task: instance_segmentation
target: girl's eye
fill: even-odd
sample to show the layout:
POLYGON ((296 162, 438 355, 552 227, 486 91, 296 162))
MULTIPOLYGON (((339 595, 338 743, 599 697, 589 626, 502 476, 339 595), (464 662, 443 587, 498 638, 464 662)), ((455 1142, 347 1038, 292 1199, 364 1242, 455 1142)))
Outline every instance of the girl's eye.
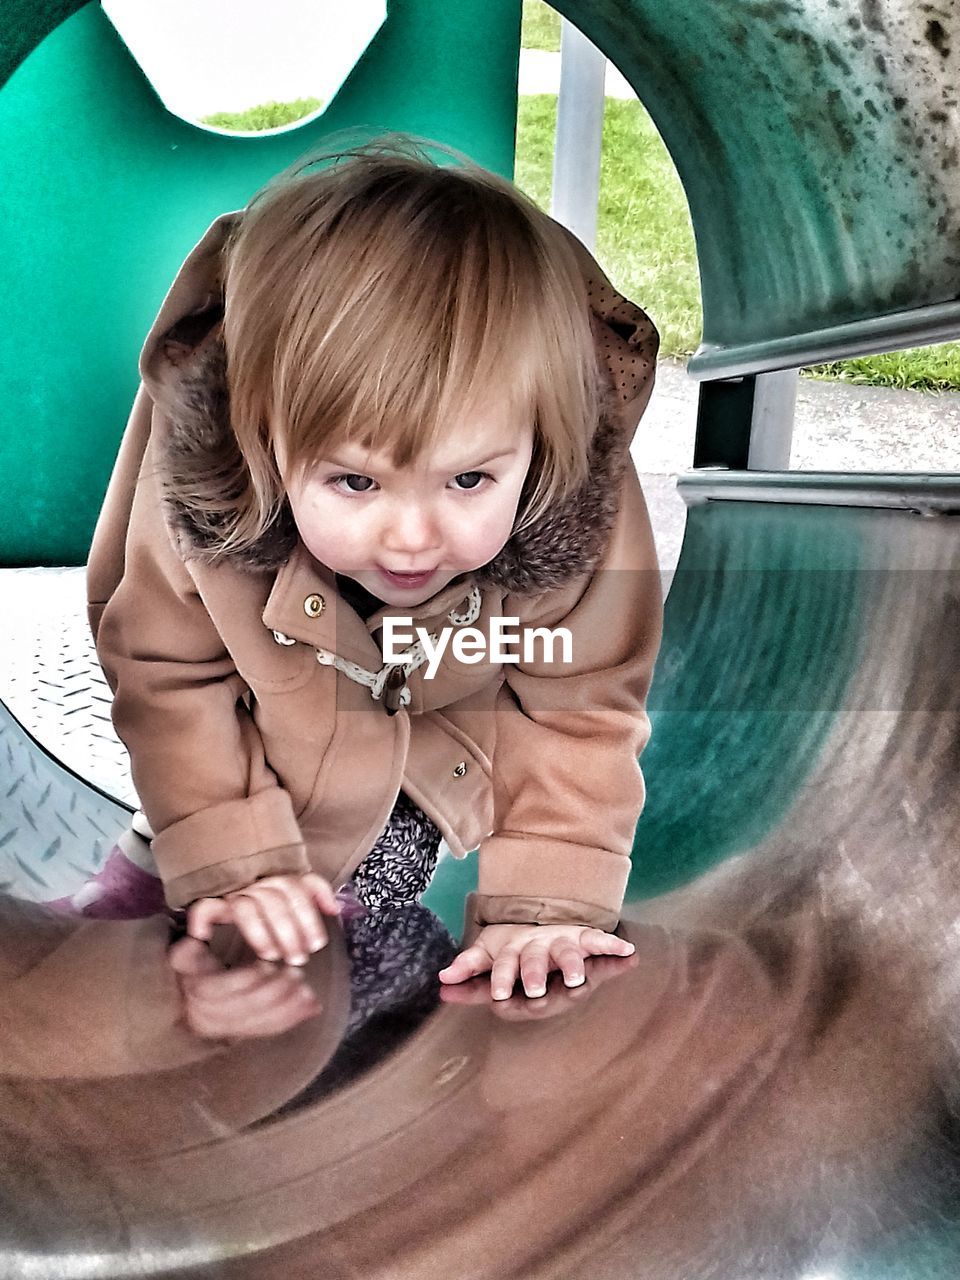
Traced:
MULTIPOLYGON (((329 477, 328 482, 335 490, 344 493, 353 494, 370 493, 375 486, 375 482, 370 477, 355 473, 343 473, 329 477)), ((458 482, 466 481, 456 487, 458 492, 471 492, 480 486, 485 479, 492 479, 489 473, 478 471, 471 471, 458 474, 454 480, 458 482)))
POLYGON ((475 489, 486 478, 491 478, 488 473, 477 471, 469 471, 471 472, 459 473, 454 479, 458 481, 465 479, 472 481, 458 491, 466 492, 475 489))
POLYGON ((329 483, 336 488, 340 488, 342 481, 346 488, 339 491, 357 494, 369 492, 374 483, 370 477, 365 476, 354 473, 346 473, 331 477, 329 483), (346 482, 359 481, 362 487, 354 487, 346 482))

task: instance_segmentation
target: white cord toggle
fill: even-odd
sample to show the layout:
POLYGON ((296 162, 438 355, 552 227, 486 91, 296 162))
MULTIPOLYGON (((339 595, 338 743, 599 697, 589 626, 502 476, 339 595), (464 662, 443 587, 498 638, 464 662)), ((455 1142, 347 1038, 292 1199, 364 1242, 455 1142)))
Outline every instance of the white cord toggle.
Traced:
MULTIPOLYGON (((381 700, 384 686, 392 671, 398 668, 403 671, 405 679, 428 660, 422 641, 418 640, 407 649, 411 657, 403 662, 385 664, 376 672, 368 670, 353 662, 322 648, 316 649, 317 660, 321 665, 332 666, 353 681, 370 689, 372 698, 381 700)), ((465 610, 459 613, 455 608, 447 613, 447 620, 458 626, 471 624, 479 616, 482 605, 482 596, 478 587, 474 586, 469 593, 465 610)), ((411 702, 411 691, 405 687, 399 692, 399 704, 405 706, 411 702)), ((433 644, 437 644, 439 637, 435 632, 429 632, 429 637, 433 644)), ((296 643, 284 637, 277 643, 296 643)), ((274 632, 275 638, 281 634, 274 632)))

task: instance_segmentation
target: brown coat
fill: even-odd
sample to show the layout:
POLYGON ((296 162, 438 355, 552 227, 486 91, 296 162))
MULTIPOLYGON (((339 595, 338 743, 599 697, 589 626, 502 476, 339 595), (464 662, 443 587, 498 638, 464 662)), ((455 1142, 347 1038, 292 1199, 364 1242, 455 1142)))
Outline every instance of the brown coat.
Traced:
POLYGON ((179 271, 146 340, 139 363, 142 379, 95 534, 88 569, 90 618, 101 662, 114 691, 113 720, 131 755, 134 783, 155 836, 153 849, 171 906, 243 887, 262 875, 315 869, 339 885, 358 865, 379 836, 401 788, 435 821, 456 857, 480 846, 479 921, 581 921, 611 928, 619 916, 644 786, 637 759, 650 734, 645 702, 661 635, 662 595, 648 515, 627 447, 651 391, 657 335, 647 316, 613 290, 585 249, 579 248, 600 352, 615 377, 591 448, 590 473, 582 489, 508 544, 486 567, 461 577, 415 609, 384 608, 365 621, 339 594, 333 572, 307 553, 286 513, 253 554, 212 563, 197 553, 217 537, 191 500, 190 473, 220 465, 233 448, 222 339, 221 248, 237 212, 216 219, 179 271), (385 615, 407 616, 432 629, 463 607, 473 587, 479 591, 481 630, 492 616, 518 616, 521 626, 567 627, 574 637, 572 663, 462 664, 449 649, 432 681, 419 669, 408 676, 409 702, 393 715, 353 676, 316 660, 319 649, 374 673, 384 664, 378 633, 385 615))

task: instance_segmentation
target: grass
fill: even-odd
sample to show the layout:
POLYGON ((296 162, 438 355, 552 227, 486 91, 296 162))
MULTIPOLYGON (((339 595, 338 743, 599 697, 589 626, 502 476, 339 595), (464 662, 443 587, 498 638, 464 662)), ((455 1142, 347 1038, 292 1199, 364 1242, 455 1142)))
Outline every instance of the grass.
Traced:
POLYGON ((543 0, 523 0, 522 15, 521 48, 559 52, 560 46, 560 15, 543 0))
MULTIPOLYGON (((699 345, 702 320, 695 243, 684 193, 670 156, 640 102, 608 98, 605 108, 597 255, 614 285, 649 310, 661 331, 661 354, 681 359, 689 357, 699 345)), ((946 344, 836 362, 803 370, 808 376, 843 380, 856 384, 928 390, 960 390, 960 341, 946 344)), ((516 183, 543 208, 549 208, 556 115, 555 95, 521 96, 518 113, 516 183)), ((256 132, 291 123, 317 110, 322 103, 312 97, 285 103, 269 102, 240 113, 216 113, 202 122, 238 131, 256 132)), ((560 16, 543 0, 524 0, 521 43, 524 48, 558 51, 560 44, 560 16)))
MULTIPOLYGON (((609 98, 605 106, 598 229, 597 256, 614 285, 650 312, 661 332, 661 354, 683 359, 694 353, 700 341, 702 317, 695 245, 685 196, 671 158, 640 102, 609 98)), ((960 389, 960 341, 830 363, 803 370, 805 375, 867 385, 935 391, 960 389)), ((555 95, 521 96, 518 115, 516 183, 542 207, 549 208, 556 115, 555 95)))
MULTIPOLYGON (((654 126, 638 102, 608 99, 605 109, 599 208, 597 256, 613 283, 626 296, 635 299, 654 316, 661 335, 661 353, 681 358, 691 355, 699 343, 701 316, 695 244, 685 198, 670 156, 654 126)), ((522 96, 519 103, 516 184, 543 208, 549 208, 557 98, 553 95, 522 96)))
POLYGON ((269 101, 238 113, 220 112, 201 118, 201 123, 220 128, 249 132, 260 132, 294 122, 318 110, 322 104, 318 98, 308 97, 286 102, 269 101))
POLYGON ((933 391, 960 390, 960 341, 943 344, 874 355, 816 366, 804 371, 808 376, 846 381, 854 384, 933 391))

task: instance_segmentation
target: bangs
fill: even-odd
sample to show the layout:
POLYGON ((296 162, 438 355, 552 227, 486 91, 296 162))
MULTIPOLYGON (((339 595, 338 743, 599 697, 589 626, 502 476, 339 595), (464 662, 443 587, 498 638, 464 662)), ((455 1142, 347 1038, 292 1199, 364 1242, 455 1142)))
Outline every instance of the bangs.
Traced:
POLYGON ((599 409, 597 362, 584 280, 566 232, 506 181, 472 164, 441 167, 417 155, 361 149, 320 170, 283 175, 257 195, 244 213, 226 254, 224 327, 232 421, 256 489, 266 491, 278 451, 292 471, 305 471, 347 441, 386 453, 397 467, 408 465, 455 433, 465 416, 505 402, 520 427, 534 426, 534 503, 566 496, 582 480, 599 409))
MULTIPOLYGON (((463 416, 505 399, 520 424, 535 421, 543 368, 540 319, 546 310, 542 283, 525 263, 531 249, 520 234, 512 246, 481 223, 459 229, 445 223, 440 210, 426 209, 422 222, 379 227, 395 248, 388 263, 359 262, 351 245, 331 246, 332 254, 351 264, 348 289, 340 293, 331 308, 316 306, 299 334, 295 322, 288 331, 285 346, 293 365, 278 368, 276 414, 292 456, 305 461, 347 440, 390 453, 396 466, 408 465, 456 430, 463 416)), ((330 264, 338 275, 340 264, 330 264)))
POLYGON ((291 460, 304 466, 345 440, 390 453, 396 466, 407 465, 455 430, 462 416, 506 399, 519 424, 533 424, 553 403, 559 371, 567 370, 582 388, 585 362, 595 358, 576 264, 559 273, 515 197, 444 170, 432 170, 436 180, 423 189, 422 177, 404 199, 388 200, 389 191, 368 192, 369 202, 347 221, 340 222, 291 299, 287 319, 278 336, 273 413, 291 460), (317 289, 311 277, 346 281, 338 290, 317 289), (585 319, 579 330, 569 320, 579 312, 585 319))

